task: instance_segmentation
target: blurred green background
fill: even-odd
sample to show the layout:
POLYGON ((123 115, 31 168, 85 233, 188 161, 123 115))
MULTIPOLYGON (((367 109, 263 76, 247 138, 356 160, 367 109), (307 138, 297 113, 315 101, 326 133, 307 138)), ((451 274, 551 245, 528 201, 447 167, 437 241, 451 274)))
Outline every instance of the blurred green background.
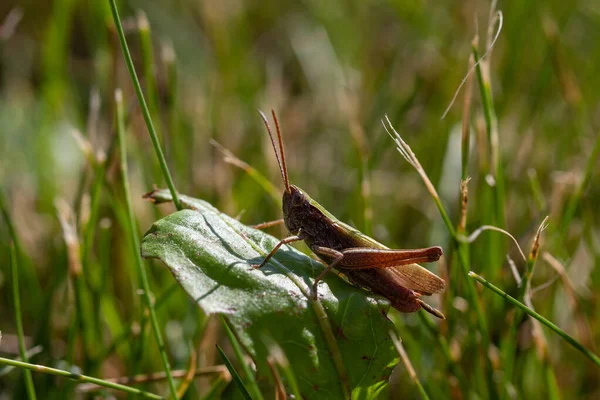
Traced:
MULTIPOLYGON (((478 354, 473 308, 465 299, 465 280, 453 256, 451 239, 428 192, 411 166, 403 160, 379 121, 386 115, 411 147, 437 189, 455 225, 460 215, 461 139, 464 88, 445 119, 440 119, 467 71, 472 39, 479 33, 479 55, 485 53, 490 4, 484 1, 429 2, 425 1, 144 1, 119 1, 127 39, 178 191, 205 200, 250 225, 282 217, 276 202, 246 173, 226 163, 208 140, 218 141, 281 188, 278 168, 256 109, 276 109, 285 137, 290 178, 334 214, 394 249, 442 245, 447 256, 432 269, 449 279, 449 291, 434 301, 449 318, 438 326, 452 357, 466 374, 468 390, 459 389, 435 338, 416 315, 392 314, 419 377, 432 398, 485 398, 489 395, 479 365, 489 356, 500 398, 527 398, 556 395, 566 398, 597 398, 600 394, 600 370, 549 330, 542 341, 527 320, 515 326, 513 308, 487 290, 480 293, 492 341, 487 354, 478 354), (559 388, 554 391, 543 371, 552 371, 559 388), (502 353, 507 347, 515 349, 507 359, 502 353)), ((129 244, 114 132, 114 90, 122 87, 128 115, 131 189, 140 235, 159 217, 175 210, 168 205, 158 209, 141 198, 154 185, 165 186, 123 59, 107 1, 7 1, 0 3, 0 178, 0 186, 20 243, 22 309, 28 348, 40 347, 32 362, 69 369, 75 364, 89 375, 110 377, 162 370, 157 350, 147 327, 139 333, 143 310, 129 244), (59 216, 70 221, 83 256, 86 316, 77 313, 73 284, 78 268, 71 260, 59 216), (84 348, 76 319, 89 318, 94 349, 84 348)), ((498 124, 498 146, 504 192, 500 200, 504 218, 498 216, 488 176, 491 157, 477 78, 473 83, 470 123, 471 133, 468 233, 487 223, 499 226, 513 234, 527 254, 542 218, 550 216, 531 285, 548 285, 532 295, 535 308, 593 351, 599 342, 600 316, 594 288, 600 284, 599 190, 597 157, 600 89, 600 2, 551 0, 543 2, 500 1, 497 6, 503 13, 503 28, 489 59, 489 77, 498 124)), ((163 301, 157 311, 174 369, 186 368, 191 340, 200 350, 200 366, 220 363, 213 346, 222 337, 219 324, 207 319, 176 285, 168 269, 156 262, 146 262, 154 296, 163 301)), ((470 246, 470 268, 516 297, 518 291, 507 254, 522 274, 525 265, 512 242, 497 232, 484 232, 470 246)), ((18 355, 9 269, 9 228, 0 222, 0 355, 14 358, 18 355)), ((41 398, 62 398, 67 391, 76 397, 72 382, 34 373, 34 382, 41 398)), ((398 366, 381 398, 417 398, 417 394, 403 365, 398 366)), ((25 397, 22 373, 5 371, 0 377, 0 399, 25 397)), ((205 394, 215 378, 195 379, 189 399, 205 394)))

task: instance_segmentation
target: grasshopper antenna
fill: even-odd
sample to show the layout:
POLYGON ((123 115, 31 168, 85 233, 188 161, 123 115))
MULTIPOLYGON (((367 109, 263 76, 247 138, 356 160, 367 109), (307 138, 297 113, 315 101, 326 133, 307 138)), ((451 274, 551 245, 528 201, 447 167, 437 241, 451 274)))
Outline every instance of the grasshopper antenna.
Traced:
POLYGON ((285 160, 285 155, 283 143, 279 124, 274 110, 272 108, 272 114, 276 128, 280 150, 281 163, 283 167, 284 181, 286 188, 286 192, 290 192, 289 182, 287 170, 287 166, 285 160))
POLYGON ((281 175, 285 185, 286 192, 290 192, 289 182, 287 174, 287 171, 283 149, 282 139, 279 126, 277 119, 273 110, 272 111, 277 130, 280 148, 281 154, 281 160, 280 158, 274 138, 267 118, 264 113, 260 110, 258 110, 262 118, 269 135, 275 154, 280 170, 281 175))

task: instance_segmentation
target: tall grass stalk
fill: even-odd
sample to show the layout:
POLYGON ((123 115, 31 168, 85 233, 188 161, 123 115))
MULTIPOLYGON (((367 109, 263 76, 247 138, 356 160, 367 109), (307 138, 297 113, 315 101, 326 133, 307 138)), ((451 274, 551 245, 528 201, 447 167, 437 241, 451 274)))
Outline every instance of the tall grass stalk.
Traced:
POLYGON ((93 245, 97 228, 97 224, 99 217, 101 195, 104 182, 107 164, 107 160, 112 154, 113 145, 111 143, 108 153, 100 152, 95 158, 95 163, 91 166, 94 172, 94 176, 90 194, 90 211, 89 218, 86 222, 84 227, 82 255, 83 264, 89 264, 90 260, 90 255, 93 245))
POLYGON ((600 133, 596 133, 596 139, 592 148, 592 150, 587 160, 583 175, 569 201, 562 217, 560 230, 562 238, 564 237, 581 201, 583 194, 589 183, 593 174, 597 170, 596 166, 600 157, 600 133))
MULTIPOLYGON (((461 141, 461 178, 463 182, 468 179, 468 170, 470 151, 470 122, 473 79, 473 75, 469 74, 466 79, 462 118, 461 141)), ((474 57, 471 53, 468 63, 468 71, 472 70, 474 63, 474 57)), ((476 42, 476 37, 473 42, 476 42)))
MULTIPOLYGON (((409 164, 417 171, 434 201, 450 235, 455 248, 461 269, 466 278, 469 272, 468 254, 465 248, 460 245, 461 241, 436 190, 431 181, 412 150, 394 128, 386 115, 385 121, 382 121, 384 127, 397 146, 397 149, 409 164)), ((487 366, 486 370, 488 382, 488 389, 492 398, 496 398, 496 392, 492 374, 492 366, 488 356, 488 352, 490 348, 490 340, 488 326, 483 312, 483 308, 475 287, 469 279, 465 279, 468 299, 476 314, 477 328, 481 335, 480 348, 481 352, 481 356, 487 366)))
POLYGON ((289 387, 293 395, 298 399, 302 398, 295 375, 292 369, 289 361, 281 348, 278 344, 272 341, 266 341, 269 348, 270 357, 274 362, 283 372, 283 374, 287 381, 289 387))
MULTIPOLYGON (((518 336, 518 331, 525 314, 522 310, 515 310, 512 323, 508 332, 503 341, 502 346, 504 365, 504 383, 507 388, 514 378, 513 373, 515 369, 516 355, 518 336)), ((540 250, 542 232, 547 228, 548 218, 546 216, 540 225, 533 239, 530 252, 525 265, 525 271, 518 282, 519 286, 519 299, 527 305, 528 299, 531 295, 531 281, 540 250)), ((545 352, 540 356, 543 367, 546 371, 544 376, 549 379, 555 374, 545 352)), ((541 329, 534 329, 534 331, 539 331, 537 335, 542 347, 546 349, 546 342, 541 329)))
POLYGON ((587 349, 576 340, 556 325, 541 315, 513 297, 509 295, 502 290, 472 271, 470 271, 469 276, 499 296, 503 297, 508 302, 523 311, 530 316, 541 322, 541 323, 555 332, 568 343, 583 354, 599 367, 600 367, 600 357, 587 349))
MULTIPOLYGON (((9 238, 13 243, 17 257, 21 257, 22 250, 17 232, 9 211, 8 203, 2 188, 0 188, 0 212, 2 215, 8 231, 9 238)), ((30 262, 24 263, 22 257, 20 263, 21 275, 24 287, 26 287, 34 293, 43 293, 37 274, 30 262)), ((39 310, 42 302, 37 296, 32 296, 29 300, 31 308, 33 309, 39 310)))
MULTIPOLYGON (((548 354, 548 348, 547 341, 539 321, 533 320, 533 338, 537 345, 538 352, 538 356, 544 370, 544 375, 546 383, 546 388, 548 393, 548 397, 552 399, 559 399, 560 397, 557 387, 558 387, 555 372, 548 354)), ((534 238, 528 258, 525 272, 521 282, 520 293, 524 303, 533 310, 531 281, 537 260, 539 256, 541 244, 541 234, 547 227, 549 217, 546 217, 540 225, 534 238)), ((522 317, 522 312, 517 312, 518 317, 515 321, 515 326, 519 323, 522 317)), ((516 342, 517 338, 515 335, 514 339, 516 342)))
MULTIPOLYGON (((128 176, 126 144, 122 93, 119 89, 115 92, 117 131, 119 141, 121 165, 123 188, 127 211, 129 233, 136 265, 144 293, 144 297, 149 314, 152 328, 159 350, 171 393, 173 399, 177 399, 177 391, 171 374, 171 370, 164 343, 156 315, 153 302, 151 298, 150 289, 147 274, 141 257, 139 240, 137 232, 137 227, 133 210, 129 188, 128 176)), ((110 1, 114 4, 114 0, 110 1)))
MULTIPOLYGON (((518 337, 518 332, 525 313, 520 310, 515 310, 507 335, 503 338, 502 345, 502 356, 504 367, 504 384, 507 389, 513 383, 516 358, 516 352, 518 337)), ((531 290, 531 280, 539 253, 541 234, 546 227, 548 217, 546 217, 540 225, 533 240, 531 250, 526 260, 525 272, 518 282, 519 286, 519 299, 525 302, 525 297, 531 290)))
POLYGON ((249 391, 251 392, 254 399, 260 400, 264 399, 259 389, 253 373, 248 365, 245 360, 244 354, 240 345, 237 339, 228 324, 224 317, 222 317, 221 320, 227 336, 233 348, 235 354, 245 374, 248 385, 249 391))
POLYGON ((225 163, 232 165, 242 170, 251 178, 267 193, 268 193, 275 203, 281 208, 282 199, 280 190, 267 178, 252 166, 240 159, 234 154, 215 140, 211 139, 210 142, 222 155, 225 163))
MULTIPOLYGON (((13 298, 15 313, 16 327, 20 354, 22 362, 28 362, 27 351, 25 343, 24 333, 22 321, 18 273, 19 267, 14 242, 10 241, 10 248, 11 270, 12 280, 13 298)), ((30 369, 25 371, 24 372, 26 390, 30 400, 36 400, 36 394, 30 369)))
MULTIPOLYGON (((483 72, 481 63, 476 63, 476 72, 478 80, 483 109, 490 156, 490 169, 482 171, 485 178, 492 177, 485 180, 491 185, 490 190, 493 204, 490 221, 491 224, 500 227, 504 227, 504 195, 502 165, 501 167, 498 133, 498 124, 491 93, 491 85, 488 74, 483 72)), ((489 245, 488 258, 489 268, 492 272, 493 276, 497 276, 501 266, 501 245, 498 238, 490 238, 489 245)), ((480 61, 477 49, 473 46, 473 54, 476 62, 480 61)))
POLYGON ((414 369, 410 360, 402 344, 402 340, 398 338, 394 332, 390 330, 389 333, 395 347, 398 352, 407 371, 411 379, 417 388, 421 398, 424 400, 429 400, 429 397, 424 388, 414 369))
POLYGON ((468 386, 466 377, 460 364, 453 358, 448 341, 435 323, 424 313, 420 312, 418 314, 421 321, 430 332, 437 342, 440 349, 446 360, 450 372, 457 378, 460 389, 464 397, 467 397, 469 384, 468 386))
POLYGON ((157 156, 161 167, 162 172, 173 199, 173 202, 178 210, 182 209, 180 201, 164 155, 155 129, 152 120, 151 116, 142 91, 128 47, 116 4, 116 0, 110 0, 110 4, 114 22, 116 26, 119 39, 125 59, 126 63, 142 112, 148 130, 157 156))
MULTIPOLYGON (((78 329, 81 336, 83 349, 82 361, 85 371, 91 367, 91 361, 96 350, 94 343, 99 342, 92 321, 94 317, 91 306, 89 286, 86 283, 81 256, 81 245, 76 225, 75 217, 73 211, 65 201, 58 199, 55 202, 57 217, 61 226, 67 254, 68 274, 72 281, 75 300, 75 315, 72 322, 73 336, 78 329)), ((71 363, 74 362, 76 347, 76 340, 69 342, 69 347, 67 360, 71 363)))
MULTIPOLYGON (((92 271, 99 271, 93 268, 94 262, 92 255, 100 215, 100 211, 102 192, 106 175, 107 161, 114 151, 116 140, 113 139, 108 150, 108 154, 103 151, 99 151, 91 157, 90 167, 93 172, 92 184, 90 190, 89 216, 87 221, 82 221, 82 213, 79 214, 79 229, 83 231, 80 257, 85 282, 90 295, 92 298, 91 307, 92 311, 91 320, 95 332, 101 332, 104 323, 101 307, 103 297, 107 297, 105 291, 107 268, 100 268, 100 282, 94 282, 92 271)), ((95 351, 89 355, 93 358, 92 364, 96 363, 98 353, 102 350, 95 347, 95 351)), ((95 373, 95 370, 90 370, 89 373, 95 373)))
POLYGON ((234 382, 240 391, 242 395, 245 400, 253 400, 248 390, 244 384, 241 378, 235 369, 231 362, 226 355, 219 345, 217 343, 216 347, 219 354, 230 373, 232 377, 234 382))

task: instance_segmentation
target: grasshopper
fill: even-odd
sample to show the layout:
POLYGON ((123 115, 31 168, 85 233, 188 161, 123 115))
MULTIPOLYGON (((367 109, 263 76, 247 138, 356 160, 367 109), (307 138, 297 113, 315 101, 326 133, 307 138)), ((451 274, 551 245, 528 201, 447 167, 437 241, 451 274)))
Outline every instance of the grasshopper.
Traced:
POLYGON ((316 300, 319 281, 333 268, 341 272, 354 284, 388 299, 393 307, 402 312, 408 313, 417 311, 421 308, 439 318, 446 319, 441 312, 421 300, 420 296, 443 292, 445 288, 445 281, 416 263, 436 262, 442 254, 442 249, 438 246, 420 249, 402 250, 391 249, 369 237, 352 227, 340 221, 300 188, 289 183, 282 137, 278 121, 274 111, 272 113, 277 132, 279 153, 267 117, 259 111, 271 140, 285 188, 282 201, 283 219, 261 225, 270 226, 283 222, 291 235, 281 240, 264 259, 261 264, 253 265, 252 268, 260 268, 267 264, 282 245, 303 240, 311 250, 327 266, 314 281, 312 288, 312 297, 316 300))

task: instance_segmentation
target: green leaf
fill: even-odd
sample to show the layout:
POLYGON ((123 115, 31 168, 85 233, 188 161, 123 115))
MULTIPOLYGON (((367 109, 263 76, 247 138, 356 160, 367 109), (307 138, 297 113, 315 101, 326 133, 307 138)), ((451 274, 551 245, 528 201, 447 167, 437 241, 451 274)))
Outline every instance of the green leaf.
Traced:
MULTIPOLYGON (((335 274, 328 274, 319 287, 319 302, 309 300, 311 282, 324 266, 290 246, 283 246, 266 266, 258 270, 250 268, 250 263, 259 263, 278 242, 277 238, 244 225, 203 201, 181 196, 180 201, 188 210, 178 211, 154 223, 143 239, 141 248, 143 257, 160 259, 167 265, 183 288, 207 314, 216 313, 225 316, 245 349, 254 358, 259 376, 269 376, 269 370, 267 365, 268 349, 264 342, 265 336, 277 342, 290 362, 304 398, 344 398, 344 384, 350 387, 353 399, 373 399, 387 383, 392 370, 399 360, 387 331, 394 326, 386 316, 389 306, 386 301, 350 284, 335 274)), ((151 193, 148 197, 157 203, 171 200, 168 191, 162 190, 151 193)))

